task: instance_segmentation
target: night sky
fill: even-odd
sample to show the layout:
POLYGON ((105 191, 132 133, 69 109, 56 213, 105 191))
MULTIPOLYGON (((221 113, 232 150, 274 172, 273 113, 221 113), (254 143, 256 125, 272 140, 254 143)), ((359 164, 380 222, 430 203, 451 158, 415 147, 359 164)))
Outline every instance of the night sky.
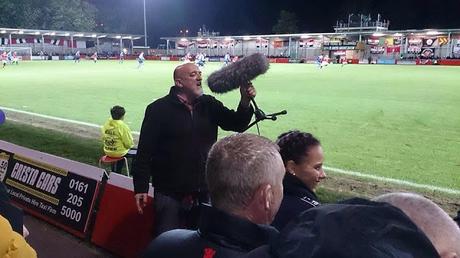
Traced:
MULTIPOLYGON (((178 36, 181 28, 188 28, 191 36, 195 36, 198 29, 204 24, 208 29, 221 32, 221 35, 264 34, 269 34, 279 15, 280 10, 286 10, 296 13, 299 21, 298 26, 301 32, 332 32, 337 19, 347 20, 347 13, 356 13, 371 14, 374 19, 380 13, 383 19, 391 20, 390 26, 391 30, 404 29, 447 28, 460 28, 460 0, 354 0, 323 0, 319 1, 297 0, 233 0, 229 1, 219 0, 146 0, 148 23, 149 44, 155 47, 161 36, 178 36)), ((126 26, 121 30, 127 30, 131 33, 143 34, 143 23, 142 0, 88 0, 100 9, 108 11, 117 10, 116 18, 126 26)), ((127 31, 113 31, 117 32, 129 32, 127 31)))

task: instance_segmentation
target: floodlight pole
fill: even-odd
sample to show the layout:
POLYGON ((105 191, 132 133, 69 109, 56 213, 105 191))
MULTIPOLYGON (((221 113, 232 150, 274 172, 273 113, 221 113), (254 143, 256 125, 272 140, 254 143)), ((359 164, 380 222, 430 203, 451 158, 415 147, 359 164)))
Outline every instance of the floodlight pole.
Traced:
POLYGON ((147 47, 147 29, 146 25, 147 27, 146 22, 146 9, 145 0, 143 0, 143 4, 144 20, 144 46, 147 47))

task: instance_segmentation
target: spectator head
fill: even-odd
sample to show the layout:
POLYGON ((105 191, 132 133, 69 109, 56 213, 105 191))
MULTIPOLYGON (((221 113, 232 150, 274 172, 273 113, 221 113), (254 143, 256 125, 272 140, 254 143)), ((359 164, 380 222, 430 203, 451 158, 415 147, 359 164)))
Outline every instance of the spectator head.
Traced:
POLYGON ((112 107, 110 111, 111 115, 113 120, 122 120, 125 114, 125 109, 122 107, 117 105, 113 107, 112 107))
POLYGON ((374 198, 375 201, 388 203, 402 210, 426 235, 430 240, 442 258, 447 258, 460 257, 460 229, 448 214, 432 201, 422 196, 411 193, 390 193, 374 198))
POLYGON ((273 220, 279 208, 283 195, 283 190, 282 181, 284 174, 284 167, 276 144, 266 138, 251 134, 242 133, 226 137, 214 144, 210 151, 206 166, 206 176, 212 205, 217 208, 233 215, 244 218, 256 224, 270 224, 273 220))
POLYGON ((320 181, 326 178, 326 175, 323 169, 324 154, 320 142, 311 134, 295 130, 293 131, 289 131, 280 135, 277 140, 277 143, 280 149, 280 153, 282 157, 286 172, 295 176, 301 180, 305 186, 307 186, 311 191, 315 190, 320 181))

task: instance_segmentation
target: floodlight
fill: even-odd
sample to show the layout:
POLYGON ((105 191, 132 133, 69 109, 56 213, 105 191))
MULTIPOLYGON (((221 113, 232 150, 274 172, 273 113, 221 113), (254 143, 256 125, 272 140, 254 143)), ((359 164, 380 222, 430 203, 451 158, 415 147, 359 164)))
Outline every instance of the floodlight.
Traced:
POLYGON ((247 36, 246 36, 242 39, 245 40, 251 40, 251 37, 247 36))
POLYGON ((66 33, 63 35, 67 36, 70 36, 70 33, 66 33))
POLYGON ((181 38, 181 41, 187 41, 187 39, 185 38, 181 38))
MULTIPOLYGON (((81 33, 77 34, 74 34, 75 37, 81 37, 85 36, 81 33)), ((52 35, 53 35, 53 34, 52 33, 52 35)))
POLYGON ((231 41, 233 39, 230 37, 225 37, 226 42, 227 41, 231 41))
POLYGON ((2 30, 1 33, 6 33, 6 30, 2 30))
POLYGON ((24 31, 19 31, 18 34, 24 34, 24 31))
POLYGON ((114 38, 120 39, 121 37, 121 35, 119 35, 114 38))
POLYGON ((306 34, 307 35, 302 35, 301 38, 305 39, 310 37, 310 36, 306 34))
POLYGON ((36 35, 39 35, 41 33, 37 31, 38 32, 33 33, 36 35))
POLYGON ((378 32, 374 33, 373 32, 372 36, 379 37, 386 35, 385 34, 378 32))
POLYGON ((55 35, 57 33, 53 32, 51 33, 49 34, 51 35, 55 35))
POLYGON ((94 38, 98 36, 96 34, 92 34, 93 39, 94 38))
POLYGON ((401 33, 395 33, 394 36, 396 37, 400 37, 404 35, 401 33))
POLYGON ((200 38, 195 39, 198 41, 202 41, 204 39, 200 38))

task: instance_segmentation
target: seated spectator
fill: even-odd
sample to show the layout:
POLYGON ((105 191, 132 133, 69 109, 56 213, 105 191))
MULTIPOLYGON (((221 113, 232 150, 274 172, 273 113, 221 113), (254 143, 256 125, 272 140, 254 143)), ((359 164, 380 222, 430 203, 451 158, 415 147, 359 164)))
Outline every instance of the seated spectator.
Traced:
MULTIPOLYGON (((104 125, 101 130, 102 132, 103 148, 106 155, 113 158, 117 158, 124 157, 133 146, 134 146, 133 139, 130 128, 123 121, 125 113, 125 109, 120 106, 114 106, 110 111, 112 118, 107 121, 104 125)), ((112 171, 117 173, 121 173, 124 164, 124 160, 121 160, 112 166, 112 171)))
POLYGON ((279 212, 278 212, 272 225, 280 230, 292 219, 302 212, 313 207, 320 205, 319 201, 314 191, 318 185, 326 176, 322 167, 324 158, 323 151, 319 141, 311 134, 298 131, 290 131, 280 135, 277 141, 284 164, 286 172, 283 182, 284 192, 284 197, 279 212))
POLYGON ((12 230, 11 226, 6 218, 0 215, 0 257, 9 258, 33 258, 37 257, 37 255, 33 248, 28 244, 22 236, 12 230))
MULTIPOLYGON (((335 204, 327 204, 316 207, 302 213, 287 225, 281 232, 278 239, 270 246, 271 257, 282 258, 343 258, 347 257, 358 258, 381 258, 385 257, 392 258, 398 257, 411 258, 434 258, 439 256, 435 248, 428 237, 424 233, 403 211, 387 203, 375 202, 358 198, 354 198, 335 204)), ((256 254, 260 257, 270 257, 262 250, 262 254, 256 254)))
POLYGON ((460 257, 460 230, 455 223, 449 216, 449 215, 433 202, 430 200, 422 196, 410 193, 392 193, 380 196, 374 199, 376 201, 388 203, 402 210, 426 235, 430 240, 442 258, 449 257, 449 258, 460 257))
POLYGON ((266 244, 279 233, 275 228, 268 226, 272 221, 280 205, 283 194, 282 180, 284 173, 284 167, 276 144, 265 138, 250 134, 236 134, 220 140, 211 148, 206 165, 206 175, 212 206, 204 206, 198 230, 194 231, 179 229, 166 232, 162 234, 151 243, 144 257, 154 257, 158 258, 169 257, 179 258, 184 257, 192 258, 215 257, 236 257, 266 244))

